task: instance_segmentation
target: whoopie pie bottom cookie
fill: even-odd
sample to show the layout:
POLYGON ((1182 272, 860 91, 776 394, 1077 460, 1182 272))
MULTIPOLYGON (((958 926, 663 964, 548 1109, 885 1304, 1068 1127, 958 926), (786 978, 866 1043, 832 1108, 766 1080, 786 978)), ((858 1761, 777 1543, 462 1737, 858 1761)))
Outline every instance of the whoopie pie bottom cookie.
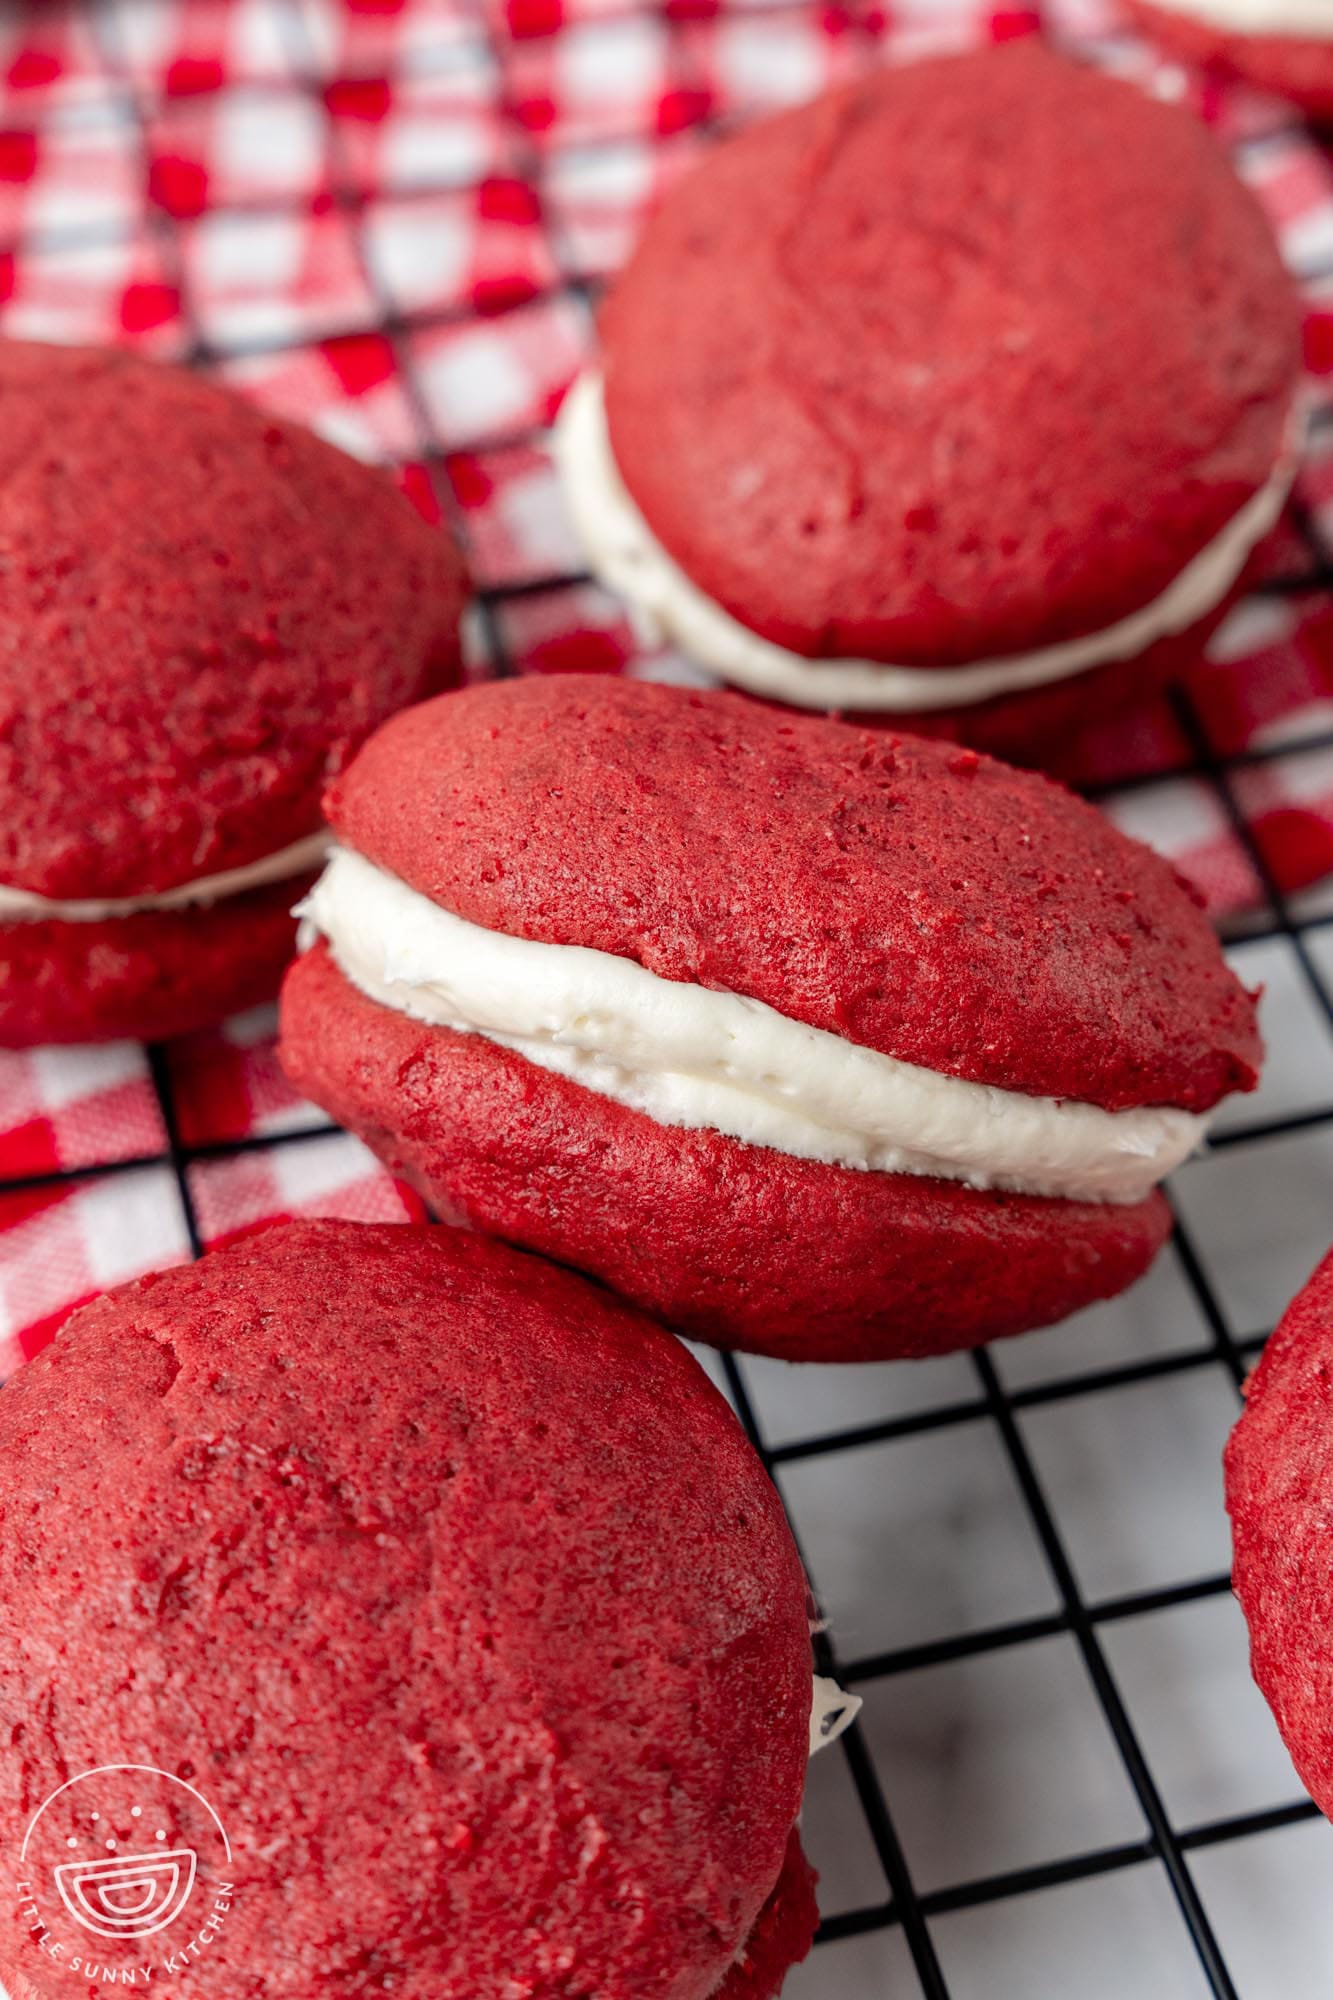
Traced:
MULTIPOLYGON (((1074 786, 1086 780, 1090 745, 1094 755, 1103 729, 1130 711, 1140 709, 1202 664, 1208 642, 1246 587, 1249 572, 1205 618, 1181 633, 1159 639, 1131 661, 1111 661, 1063 681, 982 702, 968 709, 914 712, 907 724, 912 734, 963 744, 1017 765, 1034 768, 1074 786)), ((862 726, 897 731, 905 726, 902 715, 858 712, 844 718, 862 726)))
POLYGON ((44 919, 0 925, 0 1048, 124 1039, 165 1040, 273 998, 295 947, 294 904, 314 880, 308 865, 303 873, 205 905, 140 911, 130 915, 79 922, 44 919))
POLYGON ((1286 1311, 1247 1384, 1244 1412, 1231 1435, 1225 1454, 1226 1496, 1234 1540, 1233 1584, 1249 1628, 1253 1674, 1273 1713, 1301 1780, 1325 1815, 1333 1816, 1333 1541, 1328 1528, 1333 1509, 1333 1256, 1331 1252, 1286 1311))
POLYGON ((90 1986, 169 1985, 173 1958, 197 2000, 288 2000, 393 1993, 407 2000, 772 2000, 816 1930, 813 1882, 795 1831, 809 1755, 826 1734, 828 1684, 813 1682, 807 1582, 777 1495, 734 1415, 680 1342, 582 1278, 482 1238, 441 1227, 282 1224, 108 1295, 76 1314, 0 1397, 0 1841, 26 1885, 0 1908, 0 1982, 15 2000, 57 2000, 90 1986), (70 1911, 138 1911, 143 1889, 162 1924, 144 1932, 82 1927, 70 1911))
POLYGON ((853 1361, 940 1352, 1049 1323, 1132 1284, 1165 1240, 1170 1217, 1156 1183, 1199 1143, 1211 1105, 1255 1080, 1260 1053, 1251 1000, 1227 968, 1206 918, 1168 866, 1058 786, 955 747, 783 714, 736 696, 599 678, 531 678, 445 696, 382 728, 325 798, 338 845, 305 907, 311 947, 283 985, 281 1058, 297 1087, 355 1132, 445 1215, 580 1268, 671 1323, 720 1345, 797 1358, 853 1361))

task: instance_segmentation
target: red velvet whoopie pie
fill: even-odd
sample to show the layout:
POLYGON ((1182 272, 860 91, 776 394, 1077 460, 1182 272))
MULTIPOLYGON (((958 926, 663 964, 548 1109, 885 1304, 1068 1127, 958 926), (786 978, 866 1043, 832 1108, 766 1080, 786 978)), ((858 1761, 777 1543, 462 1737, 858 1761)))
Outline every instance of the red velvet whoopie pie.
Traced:
POLYGON ((0 1837, 25 1866, 28 1898, 9 1896, 0 1930, 0 1979, 14 2000, 59 2000, 86 1981, 72 1957, 116 1974, 182 1957, 197 2000, 310 2000, 315 1993, 458 2000, 523 1993, 586 2000, 771 2000, 815 1932, 813 1886, 795 1828, 811 1741, 812 1683, 806 1580, 775 1491, 731 1411, 680 1342, 576 1275, 454 1229, 319 1222, 277 1226, 84 1307, 0 1395, 0 1837), (176 1921, 149 1935, 97 1936, 73 1922, 45 1864, 72 1865, 86 1906, 111 1867, 132 1879, 101 1891, 115 1913, 155 1871, 157 1830, 166 1856, 196 1856, 198 1881, 176 1921), (39 1910, 49 1942, 40 1948, 24 1900, 39 1910))
POLYGON ((769 701, 959 739, 1015 761, 1059 767, 1069 736, 1193 664, 1279 514, 1295 472, 1299 443, 1299 309, 1265 217, 1218 144, 1191 113, 1027 41, 877 71, 718 145, 665 196, 600 313, 601 354, 566 398, 556 435, 567 495, 593 570, 626 599, 638 624, 730 683, 769 701))
POLYGON ((0 1046, 177 1035, 273 995, 295 939, 290 907, 320 862, 320 792, 368 734, 400 706, 455 684, 463 577, 456 551, 384 478, 298 427, 260 413, 217 384, 121 352, 0 342, 0 954, 0 1046))
POLYGON ((1249 1627, 1253 1675, 1269 1704, 1302 1783, 1325 1815, 1333 1816, 1333 1553, 1327 1525, 1333 1502, 1333 1255, 1331 1251, 1285 1312, 1247 1384, 1244 1411, 1229 1440, 1225 1456, 1226 1498, 1233 1535, 1233 1585, 1249 1627))
POLYGON ((305 908, 312 946, 284 982, 281 1055, 291 1078, 449 1216, 579 1268, 676 1326, 720 1345, 790 1357, 856 1360, 938 1352, 1039 1326, 1122 1290, 1144 1271, 1169 1231, 1159 1180, 1198 1143, 1207 1114, 1227 1092, 1252 1088, 1261 1056, 1252 1000, 1229 971, 1203 913, 1169 866, 1059 786, 956 746, 772 710, 731 694, 577 676, 490 684, 424 704, 380 730, 326 797, 338 846, 305 908))

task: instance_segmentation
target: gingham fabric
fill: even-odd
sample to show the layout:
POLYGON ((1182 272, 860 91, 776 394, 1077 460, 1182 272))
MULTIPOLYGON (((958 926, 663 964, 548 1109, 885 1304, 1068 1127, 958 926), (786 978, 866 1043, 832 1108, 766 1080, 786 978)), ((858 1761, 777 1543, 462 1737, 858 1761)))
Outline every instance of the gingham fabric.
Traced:
MULTIPOLYGON (((1305 476, 1267 558, 1268 587, 1234 614, 1183 695, 1130 718, 1086 749, 1088 782, 1125 827, 1156 844, 1197 881, 1218 917, 1257 930, 1327 894, 1333 849, 1333 423, 1324 382, 1333 365, 1333 178, 1328 160, 1277 105, 1185 78, 1124 31, 1100 0, 1061 0, 1044 12, 938 4, 812 6, 801 0, 99 0, 33 0, 0 13, 0 325, 5 333, 61 341, 121 341, 205 368, 362 457, 392 464, 418 506, 462 536, 481 593, 469 635, 473 671, 560 672, 574 665, 680 677, 688 664, 637 648, 621 606, 585 576, 557 488, 543 432, 590 342, 597 288, 624 258, 646 207, 721 132, 876 62, 1040 30, 1171 95, 1188 94, 1235 148, 1238 167, 1268 209, 1308 299, 1307 350, 1316 413, 1305 476)), ((270 1009, 172 1047, 0 1054, 0 1375, 43 1342, 74 1302, 282 1212, 405 1216, 419 1209, 358 1146, 294 1099, 276 1064, 270 1009)))

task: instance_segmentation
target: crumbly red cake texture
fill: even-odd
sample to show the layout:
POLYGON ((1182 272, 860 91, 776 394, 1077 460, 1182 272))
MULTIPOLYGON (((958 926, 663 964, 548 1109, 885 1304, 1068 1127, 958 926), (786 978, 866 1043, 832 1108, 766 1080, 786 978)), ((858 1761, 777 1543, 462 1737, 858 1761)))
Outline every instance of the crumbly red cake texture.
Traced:
POLYGON ((327 814, 341 840, 453 913, 491 930, 544 942, 588 946, 636 961, 660 976, 750 996, 818 1029, 948 1075, 1107 1107, 1165 1103, 1199 1111, 1254 1083, 1261 1052, 1252 1000, 1226 966, 1206 917, 1170 866, 1055 783, 950 746, 767 709, 739 697, 585 675, 480 685, 401 714, 380 730, 326 797, 327 814))
POLYGON ((980 1191, 937 1178, 857 1172, 742 1143, 718 1132, 669 1127, 531 1063, 485 1038, 425 1026, 358 993, 321 945, 292 966, 283 987, 281 1055, 292 1081, 425 1195, 438 1212, 581 1269, 682 1330, 720 1346, 799 1360, 854 1362, 929 1355, 1046 1325, 1123 1290, 1143 1273, 1169 1233, 1169 1210, 1160 1195, 1130 1206, 1068 1202, 980 1191))
MULTIPOLYGON (((447 1228, 288 1224, 111 1295, 80 1313, 0 1396, 0 1835, 14 1853, 29 1815, 66 1775, 115 1759, 187 1775, 223 1820, 235 1854, 232 1913, 188 1978, 203 2000, 308 2000, 315 1992, 457 2000, 509 1993, 558 2000, 767 2000, 814 1930, 807 1874, 790 1840, 803 1782, 811 1683, 804 1576, 774 1492, 729 1410, 679 1343, 574 1275, 447 1228)), ((70 1977, 34 1950, 11 1913, 0 1932, 0 1977, 57 2000, 70 1977)))
POLYGON ((1143 0, 1125 0, 1130 12, 1165 48, 1197 66, 1233 80, 1240 79, 1261 90, 1291 100, 1319 123, 1333 122, 1333 31, 1324 39, 1297 35, 1229 32, 1170 5, 1143 4, 1143 0))
MULTIPOLYGON (((3 342, 0 353, 0 883, 58 900, 129 899, 255 862, 316 830, 321 790, 375 726, 400 706, 454 684, 459 668, 457 627, 464 586, 457 552, 383 478, 301 429, 262 414, 219 386, 125 353, 3 342)), ((9 1042, 157 1032, 162 1022, 197 1027, 243 992, 272 992, 281 958, 266 905, 259 907, 252 951, 242 921, 219 905, 189 914, 199 968, 192 976, 181 924, 173 921, 72 936, 53 925, 0 924, 0 1038, 9 1042), (147 960, 160 945, 169 964, 155 984, 147 960)))
POLYGON ((1327 1527, 1333 1500, 1333 1256, 1331 1252, 1284 1314, 1247 1386, 1245 1409, 1225 1450, 1226 1496, 1233 1536, 1233 1584, 1249 1626, 1253 1675, 1269 1703, 1303 1784, 1326 1815, 1333 1816, 1333 1547, 1327 1527))
POLYGON ((610 442, 627 486, 657 538, 704 593, 762 636, 809 658, 849 657, 928 667, 1004 657, 1101 630, 1153 600, 1268 479, 1279 457, 1299 360, 1297 307, 1265 219, 1213 140, 1189 113, 1025 42, 881 71, 722 144, 664 200, 601 317, 610 442))

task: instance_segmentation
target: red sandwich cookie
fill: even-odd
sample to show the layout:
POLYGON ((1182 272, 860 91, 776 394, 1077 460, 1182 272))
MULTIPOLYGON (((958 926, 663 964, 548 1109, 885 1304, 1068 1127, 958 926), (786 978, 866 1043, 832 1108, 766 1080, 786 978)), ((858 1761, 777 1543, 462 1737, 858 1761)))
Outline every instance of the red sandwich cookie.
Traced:
POLYGON ((456 681, 463 580, 456 553, 382 477, 304 431, 260 414, 217 385, 121 353, 0 342, 0 960, 0 1045, 178 1034, 273 994, 294 939, 289 907, 321 857, 320 791, 374 727, 398 708, 456 681))
POLYGON ((1130 12, 1168 51, 1197 66, 1292 101, 1319 124, 1333 122, 1333 16, 1324 0, 1150 0, 1128 0, 1130 12))
POLYGON ((603 309, 601 361, 576 384, 562 410, 557 441, 569 501, 594 571, 625 597, 645 629, 746 691, 780 703, 951 736, 1021 761, 1057 758, 1065 734, 1194 660, 1277 518, 1297 467, 1298 309, 1264 217, 1212 139, 1188 113, 1026 43, 879 72, 722 144, 666 198, 603 309))
POLYGON ((282 1055, 291 1078, 451 1216, 582 1269, 673 1324, 720 1344, 795 1358, 860 1359, 937 1352, 1048 1323, 1132 1283, 1165 1239, 1169 1215, 1155 1184, 1199 1142, 1207 1112, 1227 1092, 1252 1087, 1261 1055, 1251 1000, 1227 969, 1206 919, 1169 867, 1059 787, 954 746, 782 713, 727 694, 580 677, 481 686, 422 706, 381 729, 325 800, 339 846, 304 908, 316 943, 284 983, 282 1055))
POLYGON ((177 1961, 199 2000, 307 2000, 317 1992, 453 2000, 517 1994, 601 2000, 772 2000, 816 1928, 811 1877, 794 1830, 814 1728, 806 1582, 777 1497, 732 1413, 679 1342, 574 1275, 459 1231, 324 1223, 284 1225, 86 1307, 0 1397, 0 1837, 25 1887, 0 1924, 0 1978, 15 2000, 57 2000, 148 1964, 154 1988, 177 1961))
POLYGON ((1247 1385, 1245 1410, 1225 1450, 1226 1494, 1234 1547, 1233 1583, 1249 1628, 1253 1674, 1272 1710, 1300 1778, 1321 1810, 1333 1817, 1333 1552, 1328 1525, 1333 1503, 1333 1256, 1331 1252, 1285 1313, 1247 1385))

